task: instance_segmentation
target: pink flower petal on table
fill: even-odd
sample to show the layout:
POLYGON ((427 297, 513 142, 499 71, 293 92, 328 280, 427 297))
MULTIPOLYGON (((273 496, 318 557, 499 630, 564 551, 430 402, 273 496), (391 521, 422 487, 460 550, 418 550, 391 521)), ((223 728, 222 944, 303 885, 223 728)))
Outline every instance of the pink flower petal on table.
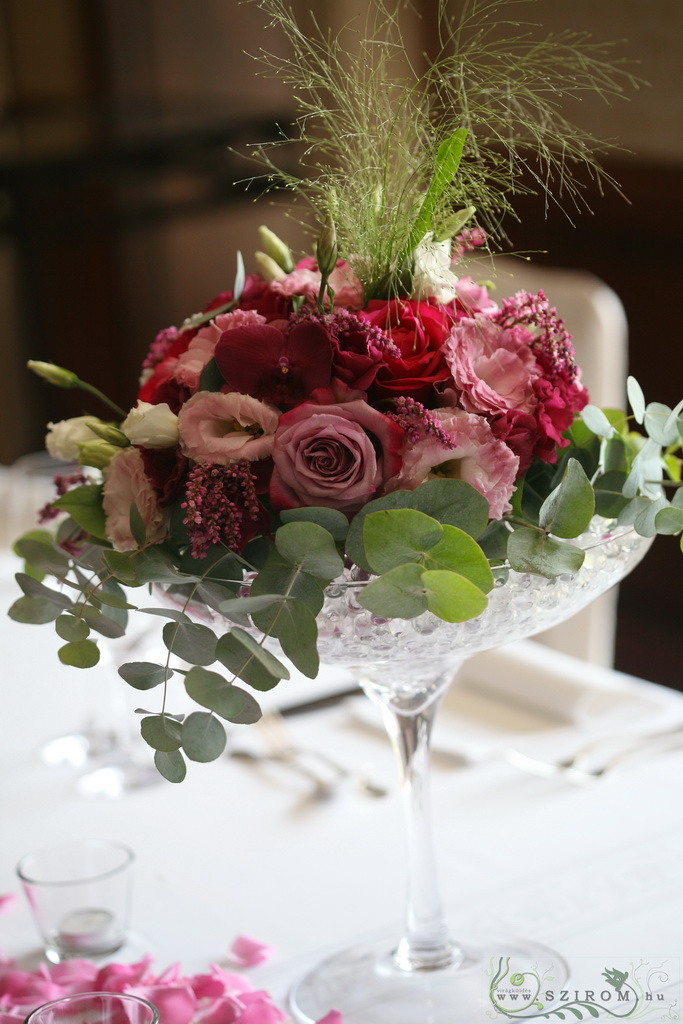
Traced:
POLYGON ((109 964, 100 969, 96 976, 95 985, 97 991, 123 992, 131 986, 143 983, 152 977, 149 967, 153 961, 152 955, 147 955, 142 960, 132 964, 109 964))
POLYGON ((52 965, 48 969, 51 980, 68 990, 69 994, 92 991, 99 969, 92 961, 85 959, 76 959, 52 965))
POLYGON ((271 957, 275 951, 273 947, 245 935, 240 935, 235 938, 230 948, 229 955, 232 962, 238 966, 245 967, 257 966, 271 957))
POLYGON ((158 1009, 160 1021, 164 1024, 189 1024, 193 1021, 197 1005, 196 997, 189 986, 173 985, 150 985, 148 986, 137 986, 126 989, 126 993, 138 996, 151 1002, 158 1009))
POLYGON ((6 894, 0 894, 0 912, 6 911, 13 905, 16 900, 16 894, 12 893, 6 894))
POLYGON ((236 1018, 237 1024, 283 1024, 289 1019, 279 1008, 275 1006, 267 992, 263 991, 253 991, 255 992, 243 994, 239 999, 244 1005, 244 1009, 236 1018))
POLYGON ((342 1016, 340 1012, 336 1010, 332 1010, 323 1018, 319 1020, 316 1024, 343 1024, 343 1020, 342 1016))

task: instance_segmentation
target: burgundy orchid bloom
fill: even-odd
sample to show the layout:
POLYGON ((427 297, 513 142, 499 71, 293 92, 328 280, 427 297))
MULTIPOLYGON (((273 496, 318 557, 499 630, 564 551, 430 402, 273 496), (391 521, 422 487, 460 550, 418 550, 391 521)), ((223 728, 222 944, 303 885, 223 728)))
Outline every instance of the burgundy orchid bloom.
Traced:
POLYGON ((231 389, 280 406, 291 406, 307 398, 316 388, 329 386, 332 372, 333 345, 327 331, 318 323, 307 321, 290 326, 287 321, 274 321, 268 324, 248 325, 225 331, 218 340, 214 355, 219 371, 231 389))

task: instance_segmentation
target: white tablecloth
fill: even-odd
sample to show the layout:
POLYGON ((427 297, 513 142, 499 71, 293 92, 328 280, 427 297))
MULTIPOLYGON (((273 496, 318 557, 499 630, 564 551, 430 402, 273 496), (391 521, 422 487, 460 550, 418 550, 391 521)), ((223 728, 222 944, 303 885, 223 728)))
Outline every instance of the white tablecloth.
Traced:
MULTIPOLYGON (((277 988, 324 952, 392 923, 399 932, 404 889, 403 834, 393 760, 386 739, 357 713, 362 697, 287 720, 296 741, 323 749, 351 767, 371 764, 374 776, 392 787, 389 798, 371 798, 345 782, 330 800, 312 800, 308 782, 275 766, 262 771, 227 757, 208 765, 191 764, 187 780, 178 787, 162 782, 115 799, 82 796, 75 787, 82 769, 44 764, 39 755, 41 743, 110 707, 111 690, 105 669, 85 672, 61 667, 55 655, 59 642, 49 628, 17 624, 1 615, 0 812, 0 894, 20 891, 13 869, 23 853, 51 843, 79 837, 111 838, 127 843, 137 854, 133 931, 135 949, 154 953, 160 967, 179 960, 188 971, 223 961, 233 937, 244 932, 276 946, 277 956, 260 974, 277 988)), ((572 750, 589 731, 609 731, 610 719, 563 723, 482 697, 473 686, 453 690, 437 730, 436 747, 476 746, 480 763, 463 768, 454 757, 436 756, 433 777, 435 829, 443 892, 455 934, 473 924, 530 935, 559 949, 566 957, 665 958, 674 963, 683 951, 683 751, 632 762, 607 783, 586 788, 525 775, 495 755, 507 744, 537 754, 572 750)), ((39 941, 23 897, 0 915, 0 953, 34 963, 39 941)), ((630 681, 645 699, 639 709, 619 722, 619 731, 683 720, 683 699, 677 694, 630 681)), ((0 564, 0 599, 4 610, 17 594, 9 571, 18 567, 8 555, 0 564)), ((236 727, 233 742, 258 748, 257 727, 236 727)), ((128 691, 120 680, 115 690, 132 708, 157 695, 128 691)))

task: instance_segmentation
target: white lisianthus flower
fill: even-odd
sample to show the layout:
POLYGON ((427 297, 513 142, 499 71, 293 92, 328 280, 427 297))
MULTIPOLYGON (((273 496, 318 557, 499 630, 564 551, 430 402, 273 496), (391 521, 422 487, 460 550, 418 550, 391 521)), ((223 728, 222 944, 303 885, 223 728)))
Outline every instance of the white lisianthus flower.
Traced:
POLYGON ((435 242, 432 232, 428 232, 417 247, 414 253, 415 263, 413 280, 414 286, 411 298, 418 301, 433 299, 440 304, 447 304, 455 298, 458 278, 451 268, 451 239, 435 242))
POLYGON ((48 433, 45 438, 45 446, 52 458, 65 462, 72 462, 78 460, 81 444, 95 440, 99 437, 91 428, 91 424, 98 424, 102 422, 96 417, 85 415, 64 420, 54 423, 48 423, 48 433))
POLYGON ((175 446, 179 443, 178 424, 178 418, 171 410, 167 403, 153 404, 139 401, 121 424, 121 430, 132 444, 154 449, 161 449, 175 446))

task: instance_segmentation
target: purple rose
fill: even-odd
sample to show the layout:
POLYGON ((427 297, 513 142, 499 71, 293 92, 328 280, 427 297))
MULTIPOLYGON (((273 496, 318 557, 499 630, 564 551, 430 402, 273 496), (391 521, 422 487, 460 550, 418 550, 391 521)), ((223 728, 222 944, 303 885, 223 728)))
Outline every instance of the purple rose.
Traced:
POLYGON ((396 423, 360 399, 341 405, 319 405, 303 403, 281 416, 276 434, 273 454, 274 470, 270 485, 270 497, 275 510, 307 506, 325 506, 351 513, 358 511, 366 502, 383 494, 387 482, 399 472, 402 462, 403 431, 396 423))

